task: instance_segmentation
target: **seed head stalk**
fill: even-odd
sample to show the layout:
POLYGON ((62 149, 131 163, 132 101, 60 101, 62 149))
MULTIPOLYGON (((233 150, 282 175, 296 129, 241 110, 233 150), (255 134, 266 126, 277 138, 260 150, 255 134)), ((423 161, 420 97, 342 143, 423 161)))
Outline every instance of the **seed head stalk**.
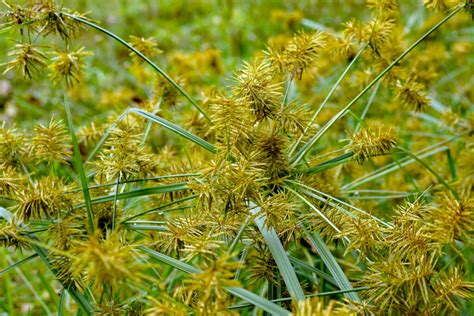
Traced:
POLYGON ((115 34, 106 29, 99 26, 98 25, 80 17, 64 12, 63 13, 64 15, 93 28, 102 32, 111 37, 132 51, 136 54, 158 72, 162 76, 188 100, 207 120, 211 121, 210 117, 206 113, 188 93, 175 81, 163 70, 142 53, 127 42, 115 34))

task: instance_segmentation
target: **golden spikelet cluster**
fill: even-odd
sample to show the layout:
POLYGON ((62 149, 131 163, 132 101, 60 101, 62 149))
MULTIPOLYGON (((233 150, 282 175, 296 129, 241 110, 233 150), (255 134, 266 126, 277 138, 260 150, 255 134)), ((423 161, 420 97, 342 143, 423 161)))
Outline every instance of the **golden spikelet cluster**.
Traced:
MULTIPOLYGON (((130 44, 139 51, 146 56, 150 58, 162 53, 164 52, 158 48, 158 44, 155 39, 151 38, 147 38, 134 36, 130 36, 130 44)), ((136 62, 141 61, 141 58, 134 53, 129 54, 133 57, 136 62)))
POLYGON ((24 145, 26 141, 26 135, 13 126, 8 128, 5 121, 0 127, 0 158, 5 166, 10 166, 14 167, 20 164, 20 161, 26 158, 27 153, 27 149, 24 145))
POLYGON ((185 289, 187 293, 187 301, 196 311, 199 315, 232 315, 233 313, 227 309, 231 298, 227 292, 226 288, 240 285, 239 281, 234 279, 235 270, 241 265, 228 256, 224 255, 214 260, 207 264, 202 272, 192 274, 190 279, 185 282, 185 289), (189 300, 193 299, 193 296, 198 296, 195 305, 189 300))
POLYGON ((67 252, 72 260, 70 267, 71 274, 76 278, 80 278, 96 287, 104 289, 108 287, 116 288, 122 282, 128 279, 133 281, 139 274, 139 266, 134 254, 134 246, 123 243, 120 237, 115 232, 104 238, 98 235, 89 236, 88 240, 76 241, 76 245, 67 252))
POLYGON ((66 163, 71 155, 70 141, 66 126, 59 120, 52 118, 48 124, 49 125, 38 124, 34 126, 34 133, 31 139, 31 149, 34 153, 35 157, 38 162, 45 161, 49 164, 55 161, 58 161, 62 163, 66 163))
POLYGON ((274 82, 274 75, 269 63, 262 61, 261 62, 247 63, 244 65, 243 69, 238 72, 235 77, 236 84, 233 88, 233 94, 238 102, 251 109, 257 121, 261 121, 267 118, 271 118, 276 109, 279 104, 281 96, 281 84, 278 82, 274 82))
POLYGON ((346 307, 342 304, 335 301, 330 301, 329 304, 325 304, 323 300, 322 300, 317 297, 307 298, 305 300, 297 302, 293 302, 292 307, 292 315, 297 316, 306 316, 310 315, 315 316, 329 316, 327 315, 336 316, 354 316, 357 314, 346 307))
POLYGON ((21 73, 23 77, 28 78, 32 78, 34 72, 38 72, 42 68, 46 67, 46 58, 45 54, 41 51, 39 46, 31 44, 25 43, 18 43, 12 51, 7 54, 13 58, 13 59, 2 65, 6 66, 4 74, 14 69, 21 73))
POLYGON ((394 128, 390 126, 378 125, 366 127, 360 131, 351 135, 351 142, 348 148, 353 154, 356 161, 362 163, 369 158, 380 155, 384 155, 390 153, 397 143, 398 138, 397 137, 394 128))
POLYGON ((62 210, 66 210, 71 209, 75 201, 73 195, 67 192, 71 189, 63 180, 55 177, 48 176, 42 178, 36 182, 26 186, 17 194, 18 203, 14 208, 16 216, 23 221, 27 221, 31 219, 53 218, 58 216, 62 210))
POLYGON ((397 83, 396 87, 397 95, 397 99, 405 106, 417 112, 423 111, 431 104, 430 100, 427 96, 424 88, 422 84, 416 82, 411 80, 408 80, 402 83, 397 83))
POLYGON ((294 36, 292 40, 288 43, 283 52, 283 58, 285 67, 293 77, 301 78, 305 70, 314 65, 315 61, 316 61, 320 51, 326 44, 326 37, 324 33, 320 32, 309 33, 302 31, 294 36))
POLYGON ((114 181, 118 179, 124 180, 149 175, 154 169, 156 164, 152 156, 149 152, 147 148, 143 143, 143 134, 137 131, 137 125, 133 124, 121 124, 116 128, 112 132, 105 144, 106 149, 99 155, 98 159, 93 163, 97 171, 97 176, 99 180, 114 181))
POLYGON ((1 218, 0 221, 0 245, 3 247, 12 247, 19 250, 26 249, 30 247, 29 237, 27 232, 21 228, 18 223, 17 223, 12 219, 9 220, 1 218))
MULTIPOLYGON (((226 1, 219 12, 206 1, 160 3, 158 13, 138 2, 123 7, 119 15, 112 9, 103 27, 53 0, 37 0, 18 5, 4 1, 2 32, 17 36, 3 65, 8 76, 0 82, 0 202, 0 245, 7 260, 1 260, 0 274, 35 267, 35 273, 25 274, 34 288, 52 281, 60 297, 48 290, 23 309, 26 294, 10 302, 11 283, 23 290, 18 278, 10 277, 0 296, 0 314, 57 312, 58 301, 64 313, 111 315, 245 315, 250 314, 309 315, 453 315, 467 312, 472 306, 473 285, 470 264, 474 221, 472 143, 474 117, 468 113, 472 96, 467 79, 469 43, 460 43, 469 32, 470 23, 459 6, 471 7, 471 1, 424 1, 427 8, 447 13, 425 18, 422 6, 395 0, 374 0, 333 3, 311 9, 303 0, 288 13, 269 0, 253 2, 226 1), (154 29, 155 37, 129 36, 127 42, 113 32, 124 25, 146 35, 144 19, 174 21, 173 26, 154 29), (103 45, 100 36, 110 36, 124 47, 96 50, 98 62, 86 63, 89 44, 103 45), (101 31, 81 44, 73 40, 82 26, 101 31), (260 12, 274 23, 249 25, 248 12, 260 12), (60 108, 60 96, 74 99, 74 117, 60 108), (263 38, 269 47, 256 53, 250 45, 263 38), (222 77, 240 62, 227 87, 222 77), (331 9, 338 11, 337 20, 349 21, 335 27, 331 9), (50 77, 33 76, 48 66, 50 77), (417 8, 414 17, 399 13, 417 8), (366 18, 352 18, 354 10, 367 9, 357 16, 366 18), (52 91, 44 92, 51 83, 58 85, 52 91), (191 21, 190 28, 173 29, 191 21), (41 123, 45 115, 52 117, 46 125, 41 123), (30 278, 40 273, 41 283, 30 278), (137 22, 129 11, 141 15, 137 22), (71 123, 69 129, 57 115, 71 123), (248 61, 240 61, 240 56, 251 56, 248 61), (183 36, 192 31, 191 42, 183 36), (80 127, 76 135, 72 120, 80 127)), ((96 2, 97 8, 107 8, 109 4, 96 2)))
POLYGON ((92 55, 92 53, 85 51, 83 47, 75 51, 70 52, 64 51, 57 51, 52 59, 53 61, 50 66, 51 74, 51 79, 54 83, 58 84, 64 80, 67 86, 71 86, 75 83, 80 82, 83 76, 84 61, 84 57, 92 55))

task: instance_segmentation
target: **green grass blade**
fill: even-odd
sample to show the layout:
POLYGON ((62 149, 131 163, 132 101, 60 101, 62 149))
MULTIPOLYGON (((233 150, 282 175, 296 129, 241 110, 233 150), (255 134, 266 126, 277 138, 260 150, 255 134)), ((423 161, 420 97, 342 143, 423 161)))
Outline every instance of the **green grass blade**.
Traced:
POLYGON ((403 148, 399 147, 396 147, 400 150, 406 153, 414 159, 419 163, 432 174, 436 177, 441 184, 452 193, 455 198, 459 201, 459 196, 455 190, 436 172, 427 164, 415 154, 403 148))
POLYGON ((304 269, 314 273, 315 274, 323 279, 336 286, 338 286, 338 285, 333 277, 325 272, 318 269, 305 262, 304 261, 294 257, 290 256, 289 257, 290 261, 295 265, 299 266, 304 269))
POLYGON ((359 296, 355 293, 353 288, 347 277, 328 248, 327 246, 321 238, 317 233, 310 234, 306 232, 308 240, 318 253, 338 285, 341 290, 348 291, 344 294, 347 298, 351 300, 360 302, 361 300, 359 296))
POLYGON ((15 268, 21 266, 22 264, 27 262, 39 256, 36 253, 29 256, 18 261, 4 269, 0 271, 0 276, 2 276, 15 268))
MULTIPOLYGON (((277 315, 286 316, 290 315, 290 312, 275 304, 257 295, 242 288, 232 287, 228 287, 227 290, 232 294, 256 306, 261 308, 266 311, 272 315, 277 315)), ((148 248, 143 246, 139 246, 138 249, 149 255, 152 258, 166 264, 171 266, 179 270, 190 274, 195 273, 199 273, 203 271, 199 269, 181 261, 160 253, 148 248)))
POLYGON ((79 173, 84 200, 87 214, 88 222, 88 229, 92 234, 94 231, 94 220, 91 201, 90 194, 88 187, 88 183, 81 156, 80 151, 78 144, 71 113, 68 100, 67 101, 66 93, 64 93, 64 106, 66 111, 68 124, 73 146, 73 163, 76 169, 79 173))
POLYGON ((205 112, 189 94, 177 83, 163 70, 142 53, 135 48, 127 42, 115 34, 108 30, 92 22, 82 18, 66 12, 61 12, 62 14, 82 23, 102 32, 114 39, 132 51, 136 54, 148 64, 156 71, 162 76, 175 88, 187 99, 188 99, 193 106, 205 117, 210 121, 210 118, 205 112))
POLYGON ((171 192, 180 191, 188 189, 188 183, 177 183, 175 184, 171 184, 153 187, 144 188, 125 192, 116 194, 112 194, 105 196, 95 198, 91 200, 92 204, 97 204, 114 201, 115 199, 120 200, 138 197, 146 196, 163 193, 167 193, 171 192))
POLYGON ((217 150, 214 145, 211 144, 199 137, 168 121, 151 113, 145 111, 137 108, 134 108, 129 111, 131 113, 135 113, 166 128, 183 137, 191 141, 209 151, 216 154, 217 150))
POLYGON ((345 153, 339 156, 322 163, 312 167, 306 169, 302 171, 305 174, 312 174, 324 171, 337 166, 350 160, 353 155, 353 153, 349 152, 351 153, 345 153))
MULTIPOLYGON (((290 294, 296 301, 304 300, 305 295, 293 267, 283 246, 278 236, 273 228, 267 228, 265 225, 265 217, 255 217, 255 222, 263 236, 270 251, 277 265, 281 275, 290 294)), ((252 208, 250 211, 252 215, 258 215, 260 208, 251 204, 252 208)))
POLYGON ((58 306, 58 316, 62 316, 63 314, 63 307, 66 294, 66 290, 65 292, 64 288, 61 292, 61 293, 58 306))

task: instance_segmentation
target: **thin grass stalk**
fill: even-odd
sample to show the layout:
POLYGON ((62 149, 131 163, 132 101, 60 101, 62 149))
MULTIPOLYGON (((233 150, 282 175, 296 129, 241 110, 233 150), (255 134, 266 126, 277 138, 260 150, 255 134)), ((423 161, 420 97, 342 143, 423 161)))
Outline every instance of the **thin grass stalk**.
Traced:
POLYGON ((63 12, 64 15, 106 34, 120 43, 136 54, 148 64, 162 76, 188 100, 207 120, 211 121, 210 117, 206 113, 188 93, 175 81, 163 70, 142 53, 135 48, 127 42, 112 32, 92 22, 82 18, 69 13, 63 12))

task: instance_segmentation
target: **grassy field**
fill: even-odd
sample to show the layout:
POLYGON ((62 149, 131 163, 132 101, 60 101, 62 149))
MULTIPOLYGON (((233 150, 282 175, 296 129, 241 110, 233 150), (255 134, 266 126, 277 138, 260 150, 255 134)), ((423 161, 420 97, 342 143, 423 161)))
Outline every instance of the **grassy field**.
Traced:
POLYGON ((474 199, 472 193, 474 166, 473 66, 474 5, 471 0, 350 0, 280 0, 98 1, 6 0, 1 3, 0 53, 0 315, 391 315, 472 315, 474 199))

